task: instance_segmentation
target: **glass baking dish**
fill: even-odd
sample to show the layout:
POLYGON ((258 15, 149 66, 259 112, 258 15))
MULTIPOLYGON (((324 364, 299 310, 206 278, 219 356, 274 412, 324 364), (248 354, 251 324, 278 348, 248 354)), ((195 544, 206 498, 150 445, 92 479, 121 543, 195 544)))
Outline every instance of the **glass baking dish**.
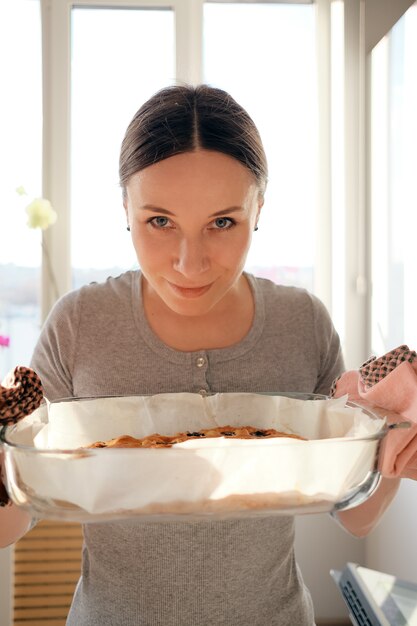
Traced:
MULTIPOLYGON (((227 406, 240 405, 235 416, 229 412, 225 421, 219 420, 219 426, 239 421, 242 404, 253 403, 253 416, 242 425, 265 427, 265 415, 260 416, 260 407, 265 407, 264 414, 282 406, 281 422, 270 424, 307 437, 307 441, 282 438, 259 440, 216 438, 203 441, 196 439, 165 449, 85 448, 71 445, 71 449, 36 447, 40 432, 54 421, 59 424, 70 408, 75 417, 74 430, 91 420, 105 425, 104 407, 116 407, 119 419, 135 406, 136 398, 71 399, 51 404, 53 411, 46 417, 36 412, 15 425, 3 427, 0 437, 5 459, 6 487, 13 502, 27 510, 35 517, 87 523, 120 519, 134 516, 141 520, 191 519, 213 517, 304 514, 334 511, 355 506, 369 497, 379 482, 378 459, 381 442, 388 429, 384 420, 367 409, 345 401, 337 401, 313 394, 266 394, 222 394, 212 402, 228 402, 227 406), (340 435, 340 423, 357 422, 358 433, 340 435), (315 427, 319 433, 330 436, 310 437, 315 427)), ((195 408, 200 401, 197 394, 165 394, 160 397, 137 397, 137 403, 161 401, 164 408, 171 399, 183 414, 189 399, 195 408)), ((117 424, 111 409, 108 424, 117 424)), ((127 420, 118 434, 127 434, 127 420)))

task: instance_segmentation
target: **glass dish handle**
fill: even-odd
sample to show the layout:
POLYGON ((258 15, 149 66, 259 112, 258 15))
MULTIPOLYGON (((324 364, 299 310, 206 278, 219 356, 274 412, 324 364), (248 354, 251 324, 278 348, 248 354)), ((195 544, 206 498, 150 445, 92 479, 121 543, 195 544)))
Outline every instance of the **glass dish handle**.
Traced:
POLYGON ((367 500, 374 492, 378 486, 381 479, 381 475, 380 472, 375 470, 369 476, 356 491, 342 500, 336 503, 331 513, 333 515, 340 511, 346 510, 358 506, 367 500))

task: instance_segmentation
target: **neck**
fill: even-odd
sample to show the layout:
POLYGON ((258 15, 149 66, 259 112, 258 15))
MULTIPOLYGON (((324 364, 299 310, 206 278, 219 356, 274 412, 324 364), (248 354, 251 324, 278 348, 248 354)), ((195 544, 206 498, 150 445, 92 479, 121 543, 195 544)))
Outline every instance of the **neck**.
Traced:
POLYGON ((203 315, 188 316, 179 314, 168 307, 154 291, 149 288, 149 284, 144 280, 143 287, 143 298, 145 314, 152 331, 169 347, 182 351, 193 351, 224 348, 236 344, 244 338, 252 326, 255 306, 252 291, 246 278, 243 274, 236 289, 230 291, 221 302, 203 315))

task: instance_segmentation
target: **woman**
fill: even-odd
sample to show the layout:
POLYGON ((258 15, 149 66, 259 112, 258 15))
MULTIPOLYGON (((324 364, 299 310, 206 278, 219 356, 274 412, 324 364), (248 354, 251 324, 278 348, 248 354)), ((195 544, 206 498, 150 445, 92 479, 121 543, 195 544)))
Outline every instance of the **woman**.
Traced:
MULTIPOLYGON (((161 90, 139 109, 127 130, 121 149, 120 179, 127 222, 141 269, 67 294, 56 305, 46 323, 34 353, 32 365, 42 379, 46 397, 52 400, 65 397, 176 392, 296 391, 326 393, 343 368, 339 339, 321 302, 304 290, 280 286, 244 273, 243 268, 253 233, 257 228, 267 181, 267 163, 258 131, 249 116, 226 92, 205 86, 178 86, 161 90)), ((86 525, 82 572, 68 619, 69 626, 130 624, 175 626, 242 625, 311 626, 314 622, 312 603, 294 559, 294 520, 290 517, 265 517, 248 519, 147 523, 134 521, 86 525)), ((362 532, 363 523, 346 516, 352 531, 362 532)), ((367 515, 365 506, 361 519, 372 520, 378 513, 367 515)))

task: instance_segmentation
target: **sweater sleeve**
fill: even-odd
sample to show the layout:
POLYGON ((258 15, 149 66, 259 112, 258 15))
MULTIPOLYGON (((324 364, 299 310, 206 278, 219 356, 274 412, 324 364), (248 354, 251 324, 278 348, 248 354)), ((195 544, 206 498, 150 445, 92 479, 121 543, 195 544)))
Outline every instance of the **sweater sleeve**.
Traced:
POLYGON ((31 362, 31 366, 41 378, 45 396, 50 401, 66 398, 73 396, 73 383, 72 379, 73 373, 74 359, 76 352, 77 338, 80 315, 80 297, 79 292, 72 292, 62 297, 55 305, 51 311, 43 327, 38 341, 35 347, 31 362))
POLYGON ((310 294, 313 307, 314 324, 318 363, 318 373, 315 393, 328 395, 333 381, 344 371, 345 367, 339 337, 335 329, 329 314, 323 303, 316 297, 310 294))

